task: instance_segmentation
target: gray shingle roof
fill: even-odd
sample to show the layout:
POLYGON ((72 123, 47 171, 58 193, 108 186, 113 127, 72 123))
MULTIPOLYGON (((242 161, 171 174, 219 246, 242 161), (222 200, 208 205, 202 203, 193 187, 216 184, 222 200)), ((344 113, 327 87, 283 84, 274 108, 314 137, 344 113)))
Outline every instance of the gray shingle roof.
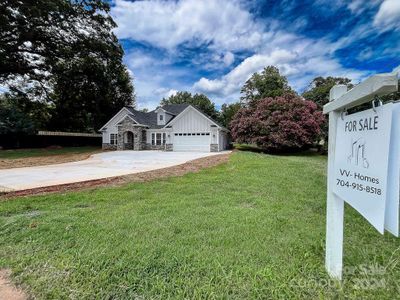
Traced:
MULTIPOLYGON (((157 114, 155 110, 150 112, 144 112, 136 110, 132 107, 128 106, 126 107, 131 113, 133 118, 139 123, 143 125, 147 125, 150 128, 155 129, 159 129, 164 127, 166 125, 157 125, 157 114)), ((168 113, 172 114, 174 116, 168 121, 167 125, 178 115, 191 104, 171 104, 165 105, 160 107, 168 113)), ((212 120, 221 127, 224 128, 223 126, 206 114, 201 110, 199 108, 195 107, 198 111, 204 115, 212 120)))
POLYGON ((165 105, 161 107, 161 108, 170 113, 176 116, 177 115, 179 114, 190 105, 188 104, 171 104, 169 105, 165 105))
MULTIPOLYGON (((146 125, 150 127, 148 128, 158 129, 162 128, 166 125, 157 125, 157 113, 154 111, 148 112, 144 112, 136 110, 132 107, 127 106, 126 108, 131 112, 133 118, 138 122, 143 125, 146 125)), ((175 116, 179 115, 181 112, 189 106, 189 104, 171 104, 169 105, 165 105, 160 108, 162 108, 167 112, 175 116)), ((175 118, 173 117, 169 122, 171 122, 171 120, 175 118)))

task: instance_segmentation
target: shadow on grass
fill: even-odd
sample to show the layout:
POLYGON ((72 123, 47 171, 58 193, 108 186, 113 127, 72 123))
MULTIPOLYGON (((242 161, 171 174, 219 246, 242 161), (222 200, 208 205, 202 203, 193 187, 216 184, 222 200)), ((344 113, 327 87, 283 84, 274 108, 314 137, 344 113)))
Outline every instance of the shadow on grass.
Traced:
POLYGON ((247 151, 251 152, 268 154, 280 156, 324 156, 316 148, 312 148, 300 150, 275 151, 268 151, 258 147, 257 145, 247 144, 234 144, 234 149, 236 150, 243 151, 247 151))

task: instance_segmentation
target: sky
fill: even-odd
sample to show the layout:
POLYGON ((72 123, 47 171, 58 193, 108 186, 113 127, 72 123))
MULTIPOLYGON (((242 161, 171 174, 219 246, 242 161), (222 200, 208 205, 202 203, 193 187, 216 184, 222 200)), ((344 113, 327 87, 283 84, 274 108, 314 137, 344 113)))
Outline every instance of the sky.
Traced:
POLYGON ((161 99, 180 91, 205 94, 219 107, 224 103, 238 102, 240 95, 240 88, 254 72, 260 72, 265 66, 274 65, 287 77, 290 85, 301 94, 308 86, 314 77, 321 76, 336 76, 349 77, 355 84, 376 73, 390 72, 400 64, 400 0, 294 0, 270 1, 218 0, 142 1, 112 0, 111 14, 118 26, 115 31, 125 51, 124 62, 134 79, 138 108, 153 109, 158 106, 161 99))

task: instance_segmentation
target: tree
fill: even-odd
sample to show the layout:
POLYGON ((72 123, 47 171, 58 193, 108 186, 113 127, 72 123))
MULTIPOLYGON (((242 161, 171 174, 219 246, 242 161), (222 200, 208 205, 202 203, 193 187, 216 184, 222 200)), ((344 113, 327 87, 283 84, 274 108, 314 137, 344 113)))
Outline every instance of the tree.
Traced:
POLYGON ((0 98, 0 134, 22 135, 23 134, 31 134, 35 132, 35 128, 34 123, 31 119, 29 115, 26 114, 22 111, 15 105, 14 106, 4 94, 0 98))
MULTIPOLYGON (((312 101, 317 104, 318 108, 322 111, 323 106, 329 102, 329 96, 330 90, 334 85, 341 84, 347 85, 348 89, 352 88, 353 86, 350 79, 343 77, 332 77, 330 76, 325 78, 323 77, 317 77, 313 79, 309 85, 307 89, 302 95, 304 99, 312 101)), ((328 120, 326 119, 321 125, 321 139, 323 142, 322 152, 327 152, 328 140, 328 120)))
POLYGON ((2 29, 0 33, 0 83, 9 87, 11 93, 25 94, 32 102, 39 101, 48 103, 52 108, 51 125, 56 126, 48 129, 93 131, 97 129, 118 110, 124 105, 134 104, 134 95, 131 80, 125 67, 122 63, 123 50, 112 30, 116 25, 109 14, 110 6, 109 1, 93 0, 0 0, 0 24, 2 29), (79 119, 76 123, 75 116, 79 119))
POLYGON ((74 55, 74 46, 84 42, 89 38, 98 39, 105 38, 104 33, 116 26, 108 14, 110 7, 108 3, 100 0, 80 0, 76 1, 60 0, 0 0, 0 24, 2 29, 0 33, 0 80, 13 79, 24 76, 41 83, 46 83, 53 70, 56 61, 65 59, 68 53, 70 57, 74 55))
POLYGON ((282 151, 290 151, 303 149, 311 146, 316 140, 320 132, 321 125, 324 120, 322 113, 318 108, 316 104, 311 101, 305 101, 301 98, 292 94, 284 94, 286 95, 273 98, 266 98, 258 101, 255 106, 242 108, 237 113, 231 123, 231 132, 234 140, 240 143, 246 143, 255 144, 264 150, 273 152, 282 151))
POLYGON ((218 111, 216 110, 215 105, 208 97, 203 94, 199 94, 197 93, 193 95, 189 92, 185 91, 181 91, 167 98, 163 98, 160 103, 160 105, 175 104, 190 104, 198 108, 210 117, 214 119, 218 119, 219 115, 218 111))
POLYGON ((256 105, 256 101, 269 97, 274 97, 281 96, 287 93, 295 93, 288 84, 287 77, 280 75, 279 69, 273 66, 268 66, 260 73, 254 73, 245 83, 241 90, 241 102, 245 104, 252 105, 256 105))
POLYGON ((219 119, 221 124, 227 128, 229 127, 230 123, 235 115, 239 110, 242 106, 238 101, 237 103, 225 104, 223 104, 221 108, 220 115, 219 119))
POLYGON ((350 90, 353 86, 350 79, 343 77, 330 77, 323 78, 325 77, 317 77, 313 79, 308 88, 302 95, 305 99, 310 100, 316 103, 321 110, 323 106, 329 102, 329 94, 330 90, 334 85, 341 84, 347 85, 350 90))
POLYGON ((87 55, 83 55, 71 62, 60 65, 57 74, 54 78, 54 91, 53 96, 55 108, 49 125, 52 129, 72 131, 96 131, 124 106, 135 104, 132 100, 133 88, 131 84, 131 80, 125 68, 120 62, 120 57, 122 54, 119 50, 114 54, 111 53, 107 54, 107 63, 90 56, 91 49, 87 47, 87 55))

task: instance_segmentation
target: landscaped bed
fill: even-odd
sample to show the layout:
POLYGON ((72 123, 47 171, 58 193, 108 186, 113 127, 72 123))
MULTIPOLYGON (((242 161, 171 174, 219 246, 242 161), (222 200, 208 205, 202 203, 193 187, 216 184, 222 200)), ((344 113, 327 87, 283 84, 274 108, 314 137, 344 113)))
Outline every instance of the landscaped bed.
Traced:
POLYGON ((351 208, 346 206, 344 257, 345 270, 343 287, 328 279, 324 267, 326 170, 326 157, 317 155, 277 156, 247 152, 234 152, 227 163, 195 173, 140 183, 129 183, 116 187, 109 187, 13 199, 0 203, 0 268, 11 269, 14 282, 20 284, 28 294, 41 298, 169 298, 308 298, 338 297, 395 299, 400 291, 400 240, 386 234, 382 236, 351 208))
POLYGON ((26 167, 62 163, 82 160, 87 158, 91 155, 95 153, 101 152, 101 148, 97 147, 65 147, 63 148, 49 148, 27 149, 5 150, 0 150, 0 169, 5 169, 21 167, 26 167))

